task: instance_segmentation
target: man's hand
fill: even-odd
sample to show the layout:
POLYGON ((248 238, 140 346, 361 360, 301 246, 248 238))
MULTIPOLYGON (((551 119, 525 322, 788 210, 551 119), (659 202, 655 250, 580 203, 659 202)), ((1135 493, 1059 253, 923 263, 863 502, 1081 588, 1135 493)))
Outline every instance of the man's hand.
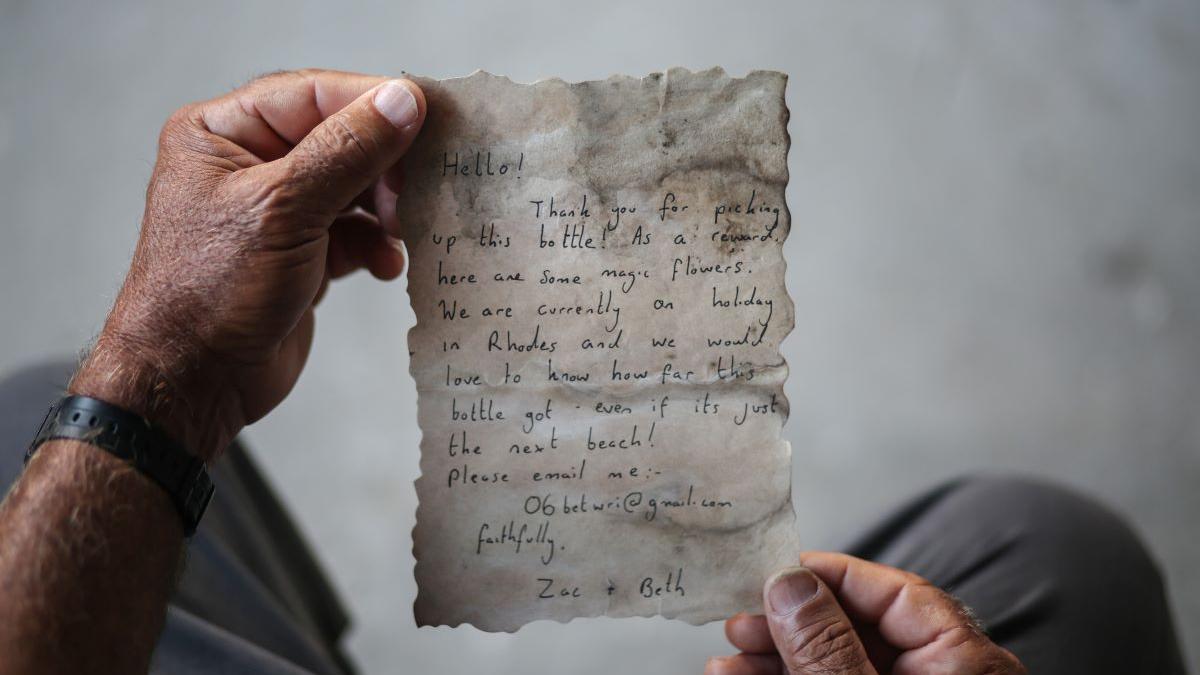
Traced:
MULTIPOLYGON (((404 258, 386 232, 396 232, 395 201, 400 177, 397 164, 424 121, 425 101, 419 89, 411 82, 325 71, 272 74, 222 98, 182 108, 165 125, 148 194, 141 235, 127 279, 95 347, 70 386, 71 393, 94 396, 137 413, 164 427, 190 451, 210 460, 247 424, 271 411, 292 388, 307 357, 313 332, 313 307, 329 281, 361 267, 384 279, 401 274, 404 258)), ((45 442, 0 508, 0 673, 145 673, 163 622, 182 543, 182 522, 163 489, 104 450, 72 440, 45 442)))
POLYGON ((1017 659, 985 637, 967 610, 952 597, 914 574, 840 554, 808 553, 801 556, 802 567, 786 568, 767 581, 764 590, 765 615, 738 614, 726 621, 726 636, 742 654, 709 659, 706 675, 874 675, 878 673, 898 675, 1019 675, 1027 672, 1017 659))
POLYGON ((400 275, 404 260, 396 241, 395 204, 400 175, 397 163, 419 130, 426 114, 423 95, 413 82, 328 71, 302 71, 268 75, 226 96, 182 108, 164 125, 159 142, 159 155, 150 183, 140 239, 125 284, 91 354, 71 387, 73 393, 90 395, 130 409, 168 428, 190 451, 211 459, 245 426, 273 409, 293 387, 309 352, 314 327, 313 308, 329 281, 362 267, 383 280, 400 275))

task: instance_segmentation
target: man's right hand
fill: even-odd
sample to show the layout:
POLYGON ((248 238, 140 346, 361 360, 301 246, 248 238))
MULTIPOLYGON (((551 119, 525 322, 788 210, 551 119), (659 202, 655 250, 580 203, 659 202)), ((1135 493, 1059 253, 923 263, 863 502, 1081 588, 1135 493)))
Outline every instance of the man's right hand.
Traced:
POLYGON ((802 567, 785 568, 768 580, 763 591, 765 615, 738 614, 726 621, 726 636, 742 654, 709 659, 705 675, 875 675, 882 672, 897 675, 1022 675, 1027 672, 1014 655, 987 639, 963 604, 915 574, 841 554, 813 552, 801 555, 802 567))

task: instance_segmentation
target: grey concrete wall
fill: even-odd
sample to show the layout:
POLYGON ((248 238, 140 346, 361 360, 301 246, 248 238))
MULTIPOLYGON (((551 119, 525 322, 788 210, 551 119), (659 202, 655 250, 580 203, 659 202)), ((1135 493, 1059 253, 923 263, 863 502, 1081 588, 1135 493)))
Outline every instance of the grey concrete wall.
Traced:
MULTIPOLYGON (((968 470, 1014 470, 1055 478, 1098 494, 1137 523, 1164 566, 1195 667, 1200 648, 1200 278, 1200 3, 1186 1, 830 2, 605 2, 593 4, 506 2, 361 4, 336 2, 78 3, 2 0, 0 33, 0 371, 76 348, 96 330, 121 278, 136 233, 157 130, 170 111, 186 101, 215 95, 265 71, 306 66, 451 77, 482 68, 526 81, 550 75, 575 80, 672 67, 775 68, 789 73, 793 232, 787 246, 798 327, 788 343, 797 508, 804 541, 822 547, 920 487, 968 470)), ((412 318, 402 286, 356 277, 337 286, 321 310, 312 362, 291 399, 247 434, 353 607, 358 623, 349 645, 368 672, 699 672, 705 656, 725 649, 719 625, 697 628, 660 619, 533 624, 512 636, 413 627, 410 549, 418 434, 403 342, 412 318)))

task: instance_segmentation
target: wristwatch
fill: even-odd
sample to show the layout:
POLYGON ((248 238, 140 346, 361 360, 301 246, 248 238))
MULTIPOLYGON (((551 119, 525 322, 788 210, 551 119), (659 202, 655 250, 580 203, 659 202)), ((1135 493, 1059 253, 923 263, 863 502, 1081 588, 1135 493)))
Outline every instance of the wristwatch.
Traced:
POLYGON ((129 463, 164 489, 172 500, 182 518, 185 536, 193 534, 214 493, 214 487, 201 459, 192 455, 141 416, 94 398, 83 396, 66 396, 51 406, 25 456, 26 464, 42 444, 52 439, 70 439, 96 446, 129 463))

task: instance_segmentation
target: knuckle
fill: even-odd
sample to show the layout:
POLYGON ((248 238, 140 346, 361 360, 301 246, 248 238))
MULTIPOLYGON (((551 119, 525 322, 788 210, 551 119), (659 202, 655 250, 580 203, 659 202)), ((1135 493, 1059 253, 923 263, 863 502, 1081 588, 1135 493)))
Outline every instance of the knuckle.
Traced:
POLYGON ((189 104, 174 111, 164 123, 159 135, 159 147, 170 147, 180 138, 189 134, 189 128, 195 124, 197 119, 196 105, 189 104))
POLYGON ((160 151, 168 154, 179 153, 191 153, 208 156, 219 154, 220 149, 214 136, 208 132, 201 106, 197 104, 189 104, 178 109, 170 115, 160 131, 158 146, 160 151))
POLYGON ((866 656, 859 643, 858 637, 851 625, 835 616, 823 616, 811 622, 797 624, 789 636, 785 662, 798 672, 811 673, 837 673, 858 668, 866 664, 866 656))
POLYGON ((320 75, 326 71, 320 68, 306 67, 291 71, 295 75, 305 79, 309 79, 320 75))
POLYGON ((328 118, 311 137, 312 143, 304 159, 305 162, 321 165, 341 173, 348 173, 356 177, 365 179, 373 177, 369 168, 372 163, 374 140, 357 129, 351 116, 344 111, 339 111, 328 118))
POLYGON ((328 118, 326 126, 328 138, 338 149, 342 149, 352 155, 354 159, 364 161, 370 158, 371 154, 369 149, 370 139, 356 128, 350 115, 342 110, 328 118))
POLYGON ((199 110, 199 106, 194 103, 190 103, 177 108, 168 118, 165 127, 169 127, 179 125, 191 124, 196 120, 199 110))
POLYGON ((949 648, 956 648, 973 643, 985 638, 982 633, 975 625, 968 623, 963 624, 952 627, 941 636, 949 648))
POLYGON ((254 77, 243 86, 243 89, 255 88, 260 86, 273 84, 283 80, 288 80, 300 78, 305 76, 303 70, 275 70, 254 77))
POLYGON ((1017 658, 1010 652, 993 643, 974 622, 967 621, 944 632, 939 638, 948 653, 960 655, 954 659, 960 664, 968 667, 960 672, 969 672, 973 675, 1025 675, 1027 671, 1017 658))

